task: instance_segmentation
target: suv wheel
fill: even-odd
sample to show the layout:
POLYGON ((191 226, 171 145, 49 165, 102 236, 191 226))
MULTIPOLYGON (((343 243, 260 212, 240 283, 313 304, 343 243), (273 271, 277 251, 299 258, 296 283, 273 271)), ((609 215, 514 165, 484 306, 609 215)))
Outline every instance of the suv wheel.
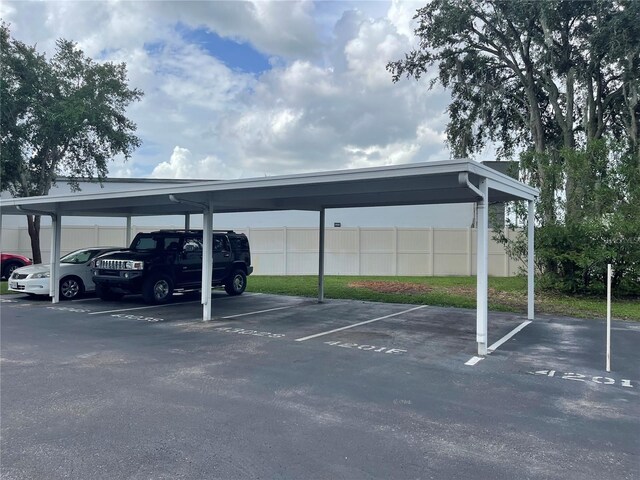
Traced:
POLYGON ((117 292, 115 292, 108 287, 100 284, 96 284, 95 290, 97 295, 100 299, 108 301, 109 300, 118 300, 122 298, 124 294, 117 292))
POLYGON ((171 298, 173 293, 173 281, 166 275, 155 275, 146 280, 144 283, 142 291, 143 299, 148 303, 159 304, 168 302, 171 298))
POLYGON ((225 285, 225 291, 230 295, 234 296, 239 295, 243 293, 246 287, 246 275, 241 269, 235 269, 229 279, 225 285))
POLYGON ((84 292, 84 286, 81 280, 77 277, 70 276, 72 277, 66 277, 61 280, 59 288, 60 298, 66 300, 70 300, 80 297, 84 292))

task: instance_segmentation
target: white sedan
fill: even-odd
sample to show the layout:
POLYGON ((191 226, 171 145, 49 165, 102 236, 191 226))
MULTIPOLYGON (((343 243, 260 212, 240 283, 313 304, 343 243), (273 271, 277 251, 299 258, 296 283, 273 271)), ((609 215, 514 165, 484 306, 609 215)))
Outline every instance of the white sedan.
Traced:
MULTIPOLYGON (((60 260, 60 285, 59 290, 61 299, 74 299, 86 292, 93 292, 95 288, 90 267, 91 260, 105 253, 122 250, 122 247, 96 247, 77 250, 64 256, 60 260)), ((15 269, 9 279, 9 290, 30 295, 49 295, 50 264, 36 264, 15 269)))

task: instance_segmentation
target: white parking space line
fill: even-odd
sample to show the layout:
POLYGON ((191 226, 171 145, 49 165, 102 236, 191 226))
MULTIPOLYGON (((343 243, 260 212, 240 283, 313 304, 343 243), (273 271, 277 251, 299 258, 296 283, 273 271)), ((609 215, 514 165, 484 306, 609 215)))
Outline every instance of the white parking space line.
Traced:
MULTIPOLYGON (((200 299, 195 301, 174 303, 170 303, 158 305, 153 305, 121 309, 103 311, 93 312, 88 315, 93 315, 110 313, 114 313, 126 311, 139 310, 143 309, 156 308, 168 306, 172 306, 184 305, 189 304, 200 303, 200 299)), ((235 296, 225 296, 223 297, 212 297, 212 300, 218 301, 224 299, 239 298, 235 296)), ((246 294, 245 296, 251 296, 258 295, 260 294, 246 294)))
POLYGON ((514 329, 495 343, 488 347, 488 351, 491 352, 495 351, 496 349, 532 322, 533 321, 527 320, 514 329))
POLYGON ((121 309, 102 311, 94 312, 88 314, 90 315, 94 315, 112 313, 128 311, 156 308, 171 306, 178 306, 188 304, 199 303, 199 301, 194 301, 190 302, 170 303, 158 305, 152 305, 140 307, 137 307, 121 309))
POLYGON ((258 311, 254 311, 250 312, 227 316, 221 317, 223 319, 228 319, 252 315, 269 312, 274 311, 287 309, 295 307, 299 305, 290 305, 288 306, 280 307, 262 310, 258 311))
POLYGON ((392 314, 361 322, 351 325, 316 334, 301 338, 295 340, 300 342, 319 337, 363 325, 371 323, 393 317, 416 310, 421 309, 427 307, 427 305, 423 305, 406 310, 392 314))
POLYGON ((483 357, 479 357, 475 356, 466 362, 465 361, 465 365, 467 365, 471 366, 476 365, 479 361, 483 360, 483 357))

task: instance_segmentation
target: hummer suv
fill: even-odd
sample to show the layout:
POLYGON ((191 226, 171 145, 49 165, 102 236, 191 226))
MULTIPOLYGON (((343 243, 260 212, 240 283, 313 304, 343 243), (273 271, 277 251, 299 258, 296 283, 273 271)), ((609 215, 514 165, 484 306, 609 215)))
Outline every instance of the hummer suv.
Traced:
MULTIPOLYGON (((129 248, 99 257, 93 262, 92 272, 97 294, 102 300, 111 300, 118 299, 129 293, 135 294, 141 293, 146 303, 167 303, 176 289, 201 289, 203 252, 203 236, 201 230, 161 230, 154 232, 137 234, 129 248)), ((228 231, 214 231, 213 236, 213 275, 212 286, 223 286, 229 295, 241 295, 246 287, 246 279, 252 272, 249 242, 246 235, 228 231)))

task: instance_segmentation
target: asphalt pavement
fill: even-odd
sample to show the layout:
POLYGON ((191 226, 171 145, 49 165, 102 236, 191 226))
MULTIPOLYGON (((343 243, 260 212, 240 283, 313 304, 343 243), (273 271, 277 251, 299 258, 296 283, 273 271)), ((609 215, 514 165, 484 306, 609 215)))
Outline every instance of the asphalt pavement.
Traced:
POLYGON ((521 315, 491 312, 489 319, 490 342, 498 347, 487 357, 476 356, 475 311, 424 306, 333 300, 321 304, 306 298, 253 294, 231 297, 217 291, 213 297, 214 321, 202 323, 199 295, 184 295, 169 305, 148 307, 135 295, 114 303, 92 298, 56 304, 19 295, 0 296, 1 478, 6 479, 482 479, 640 479, 640 323, 614 322, 612 334, 612 373, 604 372, 604 321, 541 316, 528 325, 521 315))

